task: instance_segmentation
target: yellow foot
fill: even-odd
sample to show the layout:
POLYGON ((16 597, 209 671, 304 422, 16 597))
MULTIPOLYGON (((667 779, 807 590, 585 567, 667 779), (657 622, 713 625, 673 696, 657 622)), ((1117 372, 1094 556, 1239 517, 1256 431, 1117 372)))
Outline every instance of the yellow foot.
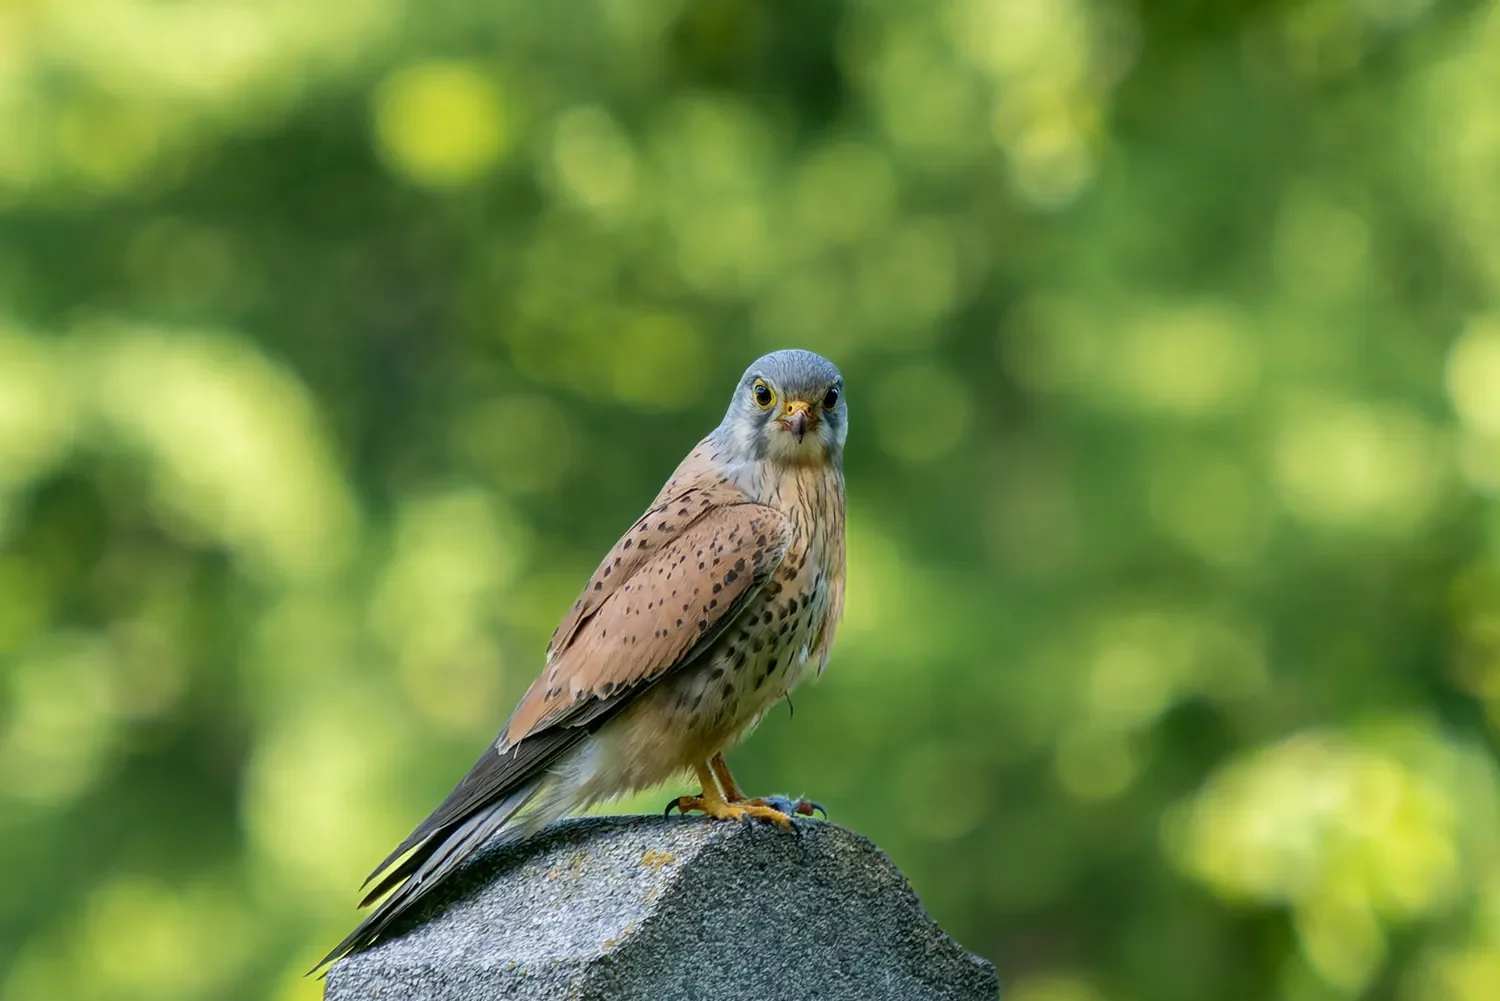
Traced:
POLYGON ((701 812, 710 817, 721 820, 736 820, 746 823, 753 819, 770 821, 784 830, 791 830, 791 818, 787 813, 759 801, 747 801, 737 804, 731 804, 716 796, 681 796, 669 802, 664 812, 669 815, 674 808, 683 813, 694 811, 701 812))
MULTIPOLYGON (((780 795, 752 798, 746 796, 732 775, 721 752, 714 755, 708 762, 708 766, 722 789, 724 798, 731 805, 750 805, 767 807, 787 815, 812 816, 815 812, 822 813, 826 819, 827 813, 821 804, 803 799, 794 800, 780 795)), ((702 779, 703 773, 700 767, 699 774, 702 779)), ((707 790, 709 786, 705 784, 703 788, 707 790)))

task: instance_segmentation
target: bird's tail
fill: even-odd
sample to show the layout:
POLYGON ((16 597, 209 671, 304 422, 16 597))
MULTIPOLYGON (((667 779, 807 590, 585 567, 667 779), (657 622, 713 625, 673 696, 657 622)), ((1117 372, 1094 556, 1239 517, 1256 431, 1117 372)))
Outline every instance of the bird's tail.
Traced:
MULTIPOLYGON (((397 920, 456 869, 458 865, 514 819, 538 793, 545 781, 545 776, 538 776, 491 805, 475 812, 458 824, 434 832, 417 846, 400 865, 387 872, 361 902, 363 908, 384 896, 378 906, 341 942, 308 973, 315 972, 342 957, 371 945, 397 920)), ((539 825, 529 821, 514 833, 519 838, 539 825)))

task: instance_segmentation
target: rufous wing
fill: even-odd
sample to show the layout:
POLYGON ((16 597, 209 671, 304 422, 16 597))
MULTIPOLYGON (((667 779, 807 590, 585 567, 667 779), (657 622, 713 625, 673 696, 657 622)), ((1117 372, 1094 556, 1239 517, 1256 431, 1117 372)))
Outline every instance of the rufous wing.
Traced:
POLYGON ((688 487, 643 517, 613 550, 555 634, 548 655, 548 665, 515 710, 501 738, 501 750, 554 725, 583 725, 644 685, 689 662, 732 623, 746 602, 766 583, 784 558, 790 539, 789 521, 776 509, 750 502, 735 489, 736 503, 715 503, 717 490, 701 484, 688 487))
POLYGON ((586 622, 647 563, 699 519, 713 509, 749 503, 750 499, 743 491, 707 468, 706 444, 700 444, 685 460, 645 512, 625 533, 601 562, 578 598, 558 625, 547 647, 548 661, 570 644, 581 625, 586 622))

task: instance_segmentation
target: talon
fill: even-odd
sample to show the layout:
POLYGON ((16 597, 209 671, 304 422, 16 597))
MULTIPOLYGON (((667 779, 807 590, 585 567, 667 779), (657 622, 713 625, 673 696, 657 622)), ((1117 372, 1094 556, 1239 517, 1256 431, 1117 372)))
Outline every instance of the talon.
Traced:
POLYGON ((693 810, 704 810, 705 797, 701 793, 697 796, 680 796, 673 799, 668 802, 663 812, 664 817, 669 816, 674 808, 684 815, 693 810))
POLYGON ((819 812, 826 821, 828 815, 826 809, 819 803, 802 799, 797 802, 794 812, 797 814, 810 817, 819 812))
POLYGON ((771 821, 783 830, 793 830, 792 816, 797 814, 810 815, 814 805, 800 799, 795 802, 783 795, 746 800, 736 785, 731 799, 720 795, 715 779, 712 762, 695 767, 703 789, 697 796, 681 796, 667 804, 664 815, 668 817, 674 807, 682 813, 699 812, 717 820, 738 820, 749 826, 753 820, 771 821))
POLYGON ((721 800, 691 796, 679 798, 668 805, 668 813, 673 805, 684 813, 692 811, 701 811, 708 817, 719 820, 737 820, 749 826, 753 820, 769 820, 784 829, 791 829, 791 820, 786 812, 758 803, 729 804, 721 800))

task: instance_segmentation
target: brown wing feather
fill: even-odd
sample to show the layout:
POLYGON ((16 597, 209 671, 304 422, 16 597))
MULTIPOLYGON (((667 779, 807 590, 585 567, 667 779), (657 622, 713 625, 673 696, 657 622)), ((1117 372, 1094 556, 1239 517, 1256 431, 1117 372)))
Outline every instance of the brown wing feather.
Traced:
MULTIPOLYGON (((748 502, 702 507, 680 528, 672 525, 673 537, 662 546, 647 538, 649 558, 637 562, 635 570, 554 642, 547 667, 518 706, 505 731, 505 740, 515 743, 561 723, 589 721, 625 695, 687 663, 733 621, 745 601, 761 588, 784 558, 791 536, 788 519, 773 508, 748 502)), ((693 509, 685 499, 677 510, 693 509)))
POLYGON ((624 534, 601 562, 578 598, 557 627, 547 647, 549 663, 557 651, 567 647, 578 631, 643 565, 692 524, 713 508, 746 503, 751 499, 713 469, 710 444, 705 439, 686 457, 643 515, 624 534))

